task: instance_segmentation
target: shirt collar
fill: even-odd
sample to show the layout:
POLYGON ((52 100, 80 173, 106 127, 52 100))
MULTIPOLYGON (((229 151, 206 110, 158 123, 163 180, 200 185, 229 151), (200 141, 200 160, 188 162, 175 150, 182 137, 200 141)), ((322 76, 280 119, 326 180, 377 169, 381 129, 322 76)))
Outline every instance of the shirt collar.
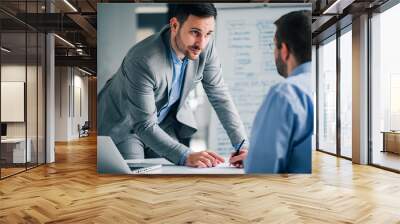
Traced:
POLYGON ((289 77, 299 75, 297 74, 306 73, 310 73, 311 71, 311 62, 306 62, 302 64, 301 64, 295 68, 289 76, 289 77))
POLYGON ((184 62, 186 58, 185 58, 182 60, 179 59, 172 47, 171 45, 170 47, 170 52, 172 60, 174 64, 182 64, 184 62))

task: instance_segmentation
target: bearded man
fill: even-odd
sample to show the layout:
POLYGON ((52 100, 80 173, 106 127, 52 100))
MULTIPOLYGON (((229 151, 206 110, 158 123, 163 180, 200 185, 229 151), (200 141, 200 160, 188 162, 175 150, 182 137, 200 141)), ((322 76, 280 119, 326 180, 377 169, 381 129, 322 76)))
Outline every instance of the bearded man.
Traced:
POLYGON ((186 99, 189 93, 197 84, 201 83, 211 104, 215 110, 235 149, 246 138, 245 129, 222 78, 221 67, 216 51, 213 36, 217 11, 211 2, 201 4, 178 4, 173 7, 169 24, 157 33, 138 43, 129 50, 116 74, 108 81, 98 96, 98 134, 111 137, 125 159, 138 159, 163 157, 175 164, 193 167, 213 167, 225 160, 215 152, 209 151, 194 152, 189 147, 189 138, 197 131, 195 119, 186 99))

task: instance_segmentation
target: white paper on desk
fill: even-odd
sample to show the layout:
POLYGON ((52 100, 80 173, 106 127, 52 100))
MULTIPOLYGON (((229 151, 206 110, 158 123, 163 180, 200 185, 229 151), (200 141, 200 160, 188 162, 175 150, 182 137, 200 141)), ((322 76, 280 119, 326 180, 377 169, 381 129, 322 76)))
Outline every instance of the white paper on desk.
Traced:
POLYGON ((181 166, 167 165, 163 165, 162 169, 162 173, 165 174, 244 174, 244 170, 233 167, 229 167, 225 165, 221 165, 216 167, 208 168, 196 168, 181 166))
POLYGON ((231 166, 229 162, 225 162, 220 164, 219 164, 214 168, 236 168, 232 166, 231 166))
POLYGON ((229 162, 222 163, 215 167, 209 168, 195 168, 184 166, 177 166, 163 158, 158 158, 154 159, 144 159, 126 160, 127 162, 132 163, 143 163, 162 164, 162 168, 146 173, 147 174, 244 174, 244 170, 231 166, 230 166, 229 162))

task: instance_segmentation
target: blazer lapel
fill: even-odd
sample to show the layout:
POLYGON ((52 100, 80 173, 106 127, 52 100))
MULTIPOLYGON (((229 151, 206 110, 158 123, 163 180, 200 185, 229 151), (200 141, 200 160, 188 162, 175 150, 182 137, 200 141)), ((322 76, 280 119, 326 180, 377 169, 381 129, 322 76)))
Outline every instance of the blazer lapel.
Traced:
POLYGON ((193 79, 197 71, 195 70, 198 66, 199 61, 197 60, 194 61, 190 60, 189 61, 186 68, 185 74, 185 78, 180 100, 179 104, 178 109, 179 110, 185 102, 185 100, 190 91, 191 87, 193 83, 193 79))
MULTIPOLYGON (((167 68, 165 72, 167 82, 168 92, 168 100, 169 98, 169 94, 171 90, 172 86, 173 70, 173 66, 171 60, 168 59, 170 58, 166 58, 165 64, 165 68, 167 68)), ((168 52, 167 54, 169 54, 168 52)))
POLYGON ((168 101, 169 99, 169 94, 171 90, 172 86, 173 70, 173 62, 171 61, 170 48, 170 36, 169 32, 165 31, 163 31, 167 29, 164 27, 162 32, 160 32, 160 37, 162 40, 164 44, 164 45, 162 48, 162 55, 164 55, 164 61, 163 59, 164 65, 161 64, 160 68, 164 69, 165 67, 165 70, 162 70, 165 76, 166 76, 168 92, 168 101))

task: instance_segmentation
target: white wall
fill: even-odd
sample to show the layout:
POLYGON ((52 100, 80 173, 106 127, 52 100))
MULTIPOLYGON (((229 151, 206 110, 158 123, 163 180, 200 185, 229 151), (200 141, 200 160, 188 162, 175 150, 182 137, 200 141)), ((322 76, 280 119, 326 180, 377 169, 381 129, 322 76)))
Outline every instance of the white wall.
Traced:
MULTIPOLYGON (((26 73, 26 69, 25 65, 11 64, 7 65, 2 65, 1 68, 1 80, 4 81, 19 81, 27 83, 26 82, 25 77, 26 73)), ((25 137, 25 134, 26 122, 8 122, 7 125, 7 136, 10 137, 25 137)), ((9 108, 1 108, 1 110, 6 110, 9 108)), ((30 70, 29 66, 28 66, 27 70, 30 70)))
POLYGON ((56 67, 55 100, 55 122, 56 128, 55 137, 55 141, 67 141, 79 138, 78 128, 78 124, 83 125, 88 119, 88 77, 75 68, 69 67, 56 67), (80 113, 78 105, 81 105, 82 112, 80 113), (81 103, 78 102, 80 98, 81 103))
POLYGON ((75 92, 72 94, 76 94, 71 98, 75 101, 70 103, 74 106, 73 111, 74 109, 75 113, 72 113, 71 127, 72 127, 70 135, 74 138, 78 138, 79 137, 78 128, 77 129, 78 123, 81 127, 85 122, 86 121, 88 121, 88 77, 86 76, 82 76, 82 72, 77 74, 77 70, 75 68, 74 75, 74 81, 73 83, 75 92), (80 90, 80 99, 78 97, 79 93, 77 93, 77 90, 80 90), (79 110, 79 105, 81 108, 81 113, 79 110), (80 103, 77 101, 81 101, 80 103))
MULTIPOLYGON (((24 103, 21 109, 21 113, 26 113, 26 120, 22 122, 7 122, 7 137, 14 138, 14 137, 21 138, 27 137, 30 141, 31 145, 29 146, 31 149, 33 161, 36 161, 36 158, 39 158, 39 163, 44 163, 45 155, 44 157, 45 143, 44 136, 45 132, 44 128, 45 124, 44 109, 45 92, 44 87, 44 74, 41 66, 35 67, 37 66, 13 63, 15 64, 2 64, 1 69, 2 81, 20 82, 24 82, 26 86, 26 107, 24 103), (37 152, 40 155, 37 157, 37 152)), ((13 108, 7 107, 2 107, 1 110, 8 113, 16 113, 13 108)), ((2 95, 2 98, 7 96, 2 95)))
MULTIPOLYGON (((25 78, 27 72, 28 76, 35 74, 36 76, 36 67, 30 66, 25 67, 25 65, 11 64, 6 65, 1 65, 1 76, 2 74, 1 81, 11 81, 26 82, 25 78)), ((7 137, 25 137, 25 130, 26 122, 7 122, 7 137)), ((26 90, 32 90, 33 92, 28 91, 27 95, 28 97, 27 101, 28 105, 34 100, 36 99, 36 89, 30 88, 26 90)), ((36 114, 32 113, 32 107, 26 112, 30 112, 27 115, 28 122, 34 121, 36 124, 36 114)), ((36 125, 29 122, 28 129, 28 136, 29 138, 30 129, 36 130, 36 125)), ((1 110, 7 110, 10 108, 1 108, 1 110)), ((29 105, 36 108, 37 104, 33 105, 29 105)), ((28 77, 29 80, 32 77, 28 77)), ((36 80, 34 84, 36 86, 36 80)), ((33 82, 32 80, 29 82, 33 82)))
POLYGON ((68 91, 69 80, 68 73, 68 67, 56 67, 55 70, 55 127, 55 141, 66 141, 68 138, 67 132, 68 124, 67 126, 68 110, 68 98, 69 100, 68 91))

